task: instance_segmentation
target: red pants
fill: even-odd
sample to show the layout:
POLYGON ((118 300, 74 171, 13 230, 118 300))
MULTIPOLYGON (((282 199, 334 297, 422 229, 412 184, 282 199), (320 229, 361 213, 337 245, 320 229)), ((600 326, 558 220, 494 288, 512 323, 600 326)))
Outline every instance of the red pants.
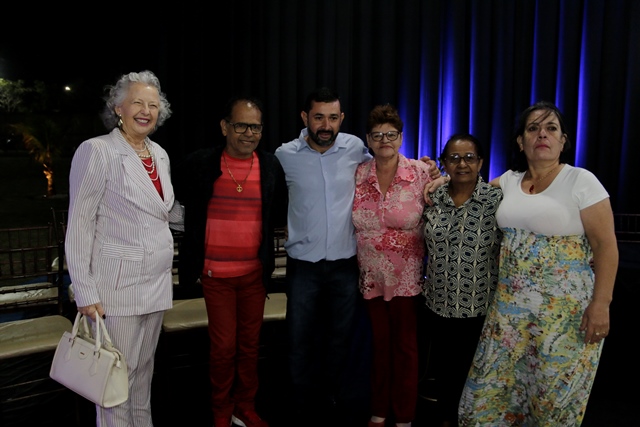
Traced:
POLYGON ((212 389, 212 408, 214 415, 231 416, 235 407, 253 409, 258 386, 257 364, 258 360, 260 332, 263 319, 266 291, 262 281, 262 269, 244 276, 229 278, 211 278, 206 276, 202 278, 203 290, 208 316, 208 328, 210 340, 210 365, 209 370, 212 389))
POLYGON ((372 327, 373 358, 371 379, 372 393, 372 415, 387 418, 392 410, 396 423, 406 423, 414 420, 417 401, 418 379, 417 313, 415 297, 395 297, 386 302, 382 297, 377 297, 370 300, 365 300, 372 327))

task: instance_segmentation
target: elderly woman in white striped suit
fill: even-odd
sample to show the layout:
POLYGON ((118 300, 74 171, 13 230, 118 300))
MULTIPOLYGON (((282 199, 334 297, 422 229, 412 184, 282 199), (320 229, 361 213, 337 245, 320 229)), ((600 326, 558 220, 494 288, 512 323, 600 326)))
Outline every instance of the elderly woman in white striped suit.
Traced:
POLYGON ((173 239, 168 225, 175 199, 170 177, 170 164, 166 151, 147 137, 171 115, 170 105, 160 88, 159 80, 151 71, 125 74, 109 90, 102 119, 110 133, 84 141, 75 152, 70 171, 70 203, 65 246, 68 266, 74 289, 75 299, 79 312, 90 317, 102 316, 115 346, 123 352, 129 371, 129 400, 110 409, 96 406, 98 426, 152 426, 150 395, 155 353, 164 311, 172 307, 172 277, 173 239))

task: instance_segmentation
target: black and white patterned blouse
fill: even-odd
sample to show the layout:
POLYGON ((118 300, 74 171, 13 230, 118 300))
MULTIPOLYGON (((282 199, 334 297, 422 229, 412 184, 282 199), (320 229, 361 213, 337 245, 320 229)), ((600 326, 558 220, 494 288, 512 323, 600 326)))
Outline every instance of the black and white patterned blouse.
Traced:
POLYGON ((423 214, 425 221, 424 231, 427 248, 427 263, 425 277, 425 294, 427 308, 444 317, 466 318, 485 315, 494 293, 498 277, 498 258, 502 233, 496 223, 496 212, 502 198, 502 189, 487 184, 479 175, 474 194, 457 209, 448 193, 448 184, 439 187, 432 196, 433 206, 426 206, 423 214))

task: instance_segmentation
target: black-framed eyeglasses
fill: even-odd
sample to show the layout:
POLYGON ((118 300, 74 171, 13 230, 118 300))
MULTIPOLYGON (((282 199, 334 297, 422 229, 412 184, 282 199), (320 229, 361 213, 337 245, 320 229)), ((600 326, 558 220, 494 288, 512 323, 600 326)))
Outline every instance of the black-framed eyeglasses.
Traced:
POLYGON ((445 161, 451 164, 456 165, 460 164, 461 160, 464 160, 467 165, 475 164, 479 160, 477 155, 472 153, 468 153, 461 156, 458 154, 452 154, 445 157, 445 161))
POLYGON ((377 141, 382 141, 384 136, 386 136, 389 141, 394 141, 398 139, 400 132, 396 131, 389 131, 385 133, 381 132, 372 132, 369 134, 372 140, 377 141))
POLYGON ((239 123, 233 123, 229 121, 227 121, 229 124, 233 126, 235 132, 241 134, 245 133, 248 127, 249 128, 253 134, 258 134, 262 133, 263 128, 263 124, 250 124, 238 122, 239 123))

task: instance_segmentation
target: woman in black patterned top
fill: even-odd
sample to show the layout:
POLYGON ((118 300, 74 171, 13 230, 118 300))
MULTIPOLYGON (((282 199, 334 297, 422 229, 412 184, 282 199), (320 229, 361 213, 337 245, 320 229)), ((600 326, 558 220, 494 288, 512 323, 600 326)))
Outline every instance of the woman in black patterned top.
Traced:
POLYGON ((457 427, 457 414, 458 404, 475 351, 487 310, 493 296, 498 277, 498 256, 502 234, 497 225, 495 215, 502 196, 501 190, 486 183, 479 174, 483 161, 483 149, 476 137, 468 134, 455 134, 447 142, 439 161, 450 178, 448 183, 439 187, 431 197, 434 205, 424 208, 425 236, 428 257, 425 281, 425 293, 427 309, 427 328, 431 337, 430 370, 435 373, 435 395, 440 413, 441 427, 457 427))

